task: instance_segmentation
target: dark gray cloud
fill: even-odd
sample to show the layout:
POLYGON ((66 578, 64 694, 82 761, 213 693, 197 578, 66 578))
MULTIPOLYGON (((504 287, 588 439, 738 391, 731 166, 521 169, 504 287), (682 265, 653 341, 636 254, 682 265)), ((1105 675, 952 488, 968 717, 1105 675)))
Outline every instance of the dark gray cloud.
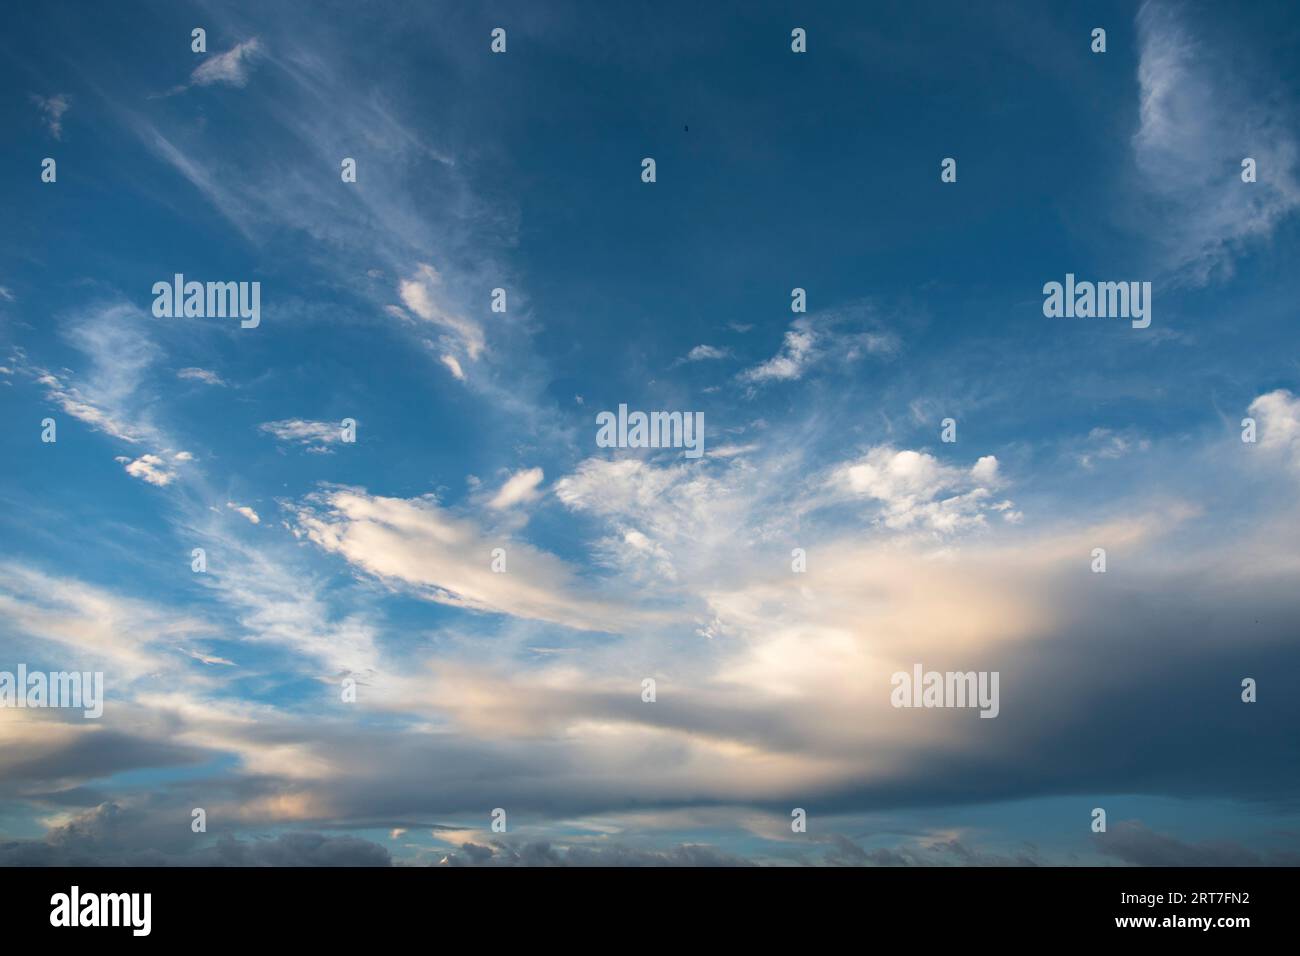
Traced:
MULTIPOLYGON (((800 703, 738 700, 733 693, 706 688, 684 700, 667 695, 652 709, 604 693, 578 694, 555 704, 571 719, 653 724, 746 742, 780 754, 817 754, 863 768, 861 777, 823 786, 792 779, 789 792, 750 801, 701 798, 666 787, 661 781, 690 753, 674 740, 655 745, 633 766, 601 767, 559 739, 395 734, 347 721, 284 719, 238 726, 241 737, 257 747, 292 746, 311 757, 356 771, 312 782, 311 789, 332 812, 311 826, 340 831, 378 826, 428 830, 495 805, 552 819, 638 808, 741 804, 785 816, 791 806, 814 805, 825 815, 963 805, 1074 794, 1086 801, 1117 793, 1223 799, 1270 806, 1287 805, 1300 790, 1300 763, 1294 760, 1293 728, 1300 725, 1300 652, 1291 622, 1300 619, 1300 597, 1275 582, 1216 581, 1204 574, 1150 575, 1129 570, 1083 596, 1063 587, 1053 598, 1061 623, 1059 631, 986 651, 971 665, 1001 671, 1001 716, 977 723, 981 736, 968 751, 907 740, 907 754, 877 753, 893 767, 888 775, 874 775, 861 758, 861 742, 824 726, 819 712, 800 703), (1242 704, 1238 680, 1245 675, 1259 679, 1259 703, 1242 704)), ((0 755, 0 790, 44 809, 92 806, 115 799, 90 783, 128 769, 210 761, 212 752, 155 741, 159 725, 171 734, 188 728, 179 717, 176 723, 140 721, 135 736, 105 726, 91 739, 0 755)), ((186 781, 149 797, 169 833, 141 833, 133 845, 169 851, 176 830, 187 838, 189 807, 272 798, 302 787, 293 777, 216 771, 210 779, 186 781)), ((949 713, 915 713, 915 721, 953 720, 949 713)), ((245 827, 270 827, 273 821, 244 818, 245 827)), ((218 835, 228 823, 209 821, 218 835)))
POLYGON ((1282 850, 1260 853, 1233 841, 1189 843, 1152 830, 1139 821, 1122 821, 1111 826, 1107 833, 1093 835, 1093 843, 1097 852, 1137 866, 1195 867, 1200 866, 1300 866, 1300 852, 1282 850))
POLYGON ((225 834, 212 843, 205 835, 192 833, 185 820, 173 820, 154 810, 106 803, 50 830, 44 839, 0 842, 0 866, 264 866, 291 867, 388 866, 393 863, 387 848, 355 836, 330 836, 308 832, 283 833, 272 837, 240 839, 225 834))
POLYGON ((447 854, 443 863, 450 866, 593 867, 729 867, 752 866, 752 862, 705 845, 684 844, 662 850, 645 850, 616 845, 597 847, 582 846, 556 847, 547 841, 512 842, 492 841, 490 847, 466 842, 456 852, 447 854))
POLYGON ((40 741, 29 740, 9 746, 0 757, 0 796, 26 795, 42 788, 63 792, 68 781, 102 778, 133 770, 182 766, 206 761, 210 755, 200 748, 174 744, 166 740, 136 735, 105 726, 93 734, 80 734, 63 739, 52 735, 40 741))
POLYGON ((821 864, 835 866, 912 867, 921 866, 1039 866, 1047 863, 1032 845, 1026 844, 1022 851, 1011 854, 990 853, 971 847, 959 839, 954 839, 924 846, 902 846, 891 848, 864 848, 844 835, 834 834, 829 839, 831 846, 822 857, 821 864))

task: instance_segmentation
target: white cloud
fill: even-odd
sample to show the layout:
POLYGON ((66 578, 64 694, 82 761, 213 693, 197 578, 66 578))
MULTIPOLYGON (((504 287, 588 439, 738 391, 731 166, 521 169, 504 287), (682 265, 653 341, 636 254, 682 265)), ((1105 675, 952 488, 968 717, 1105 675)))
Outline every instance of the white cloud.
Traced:
POLYGON ((555 493, 565 505, 608 515, 640 511, 652 511, 661 493, 678 482, 680 475, 676 469, 659 469, 639 459, 626 458, 617 460, 589 459, 581 463, 575 473, 558 481, 555 486, 555 493))
POLYGON ((569 567, 559 558, 526 544, 487 533, 469 519, 456 517, 429 498, 405 499, 371 496, 359 490, 339 490, 317 497, 318 506, 306 505, 299 510, 296 532, 331 553, 340 555, 355 566, 380 578, 412 586, 419 595, 440 603, 556 623, 583 630, 611 630, 636 620, 638 615, 599 596, 582 594, 569 567), (505 549, 506 572, 492 571, 493 549, 505 549))
POLYGON ((1278 454, 1287 459, 1292 467, 1300 471, 1300 398, 1286 389, 1278 389, 1255 398, 1249 406, 1250 415, 1257 419, 1257 442, 1262 450, 1278 454))
POLYGON ((407 309, 420 318, 444 329, 448 334, 444 337, 461 347, 470 360, 476 360, 486 346, 483 330, 477 323, 451 312, 443 307, 438 298, 438 291, 442 284, 442 277, 432 265, 420 264, 412 277, 399 282, 399 294, 407 309))
POLYGON ((32 94, 29 98, 40 110, 47 129, 55 140, 61 139, 62 127, 62 118, 70 106, 69 98, 63 94, 58 94, 48 97, 32 94))
POLYGON ((827 480, 827 489, 834 499, 866 498, 882 504, 880 519, 886 527, 896 530, 923 529, 946 534, 984 526, 986 512, 991 510, 1008 511, 1006 507, 995 506, 990 496, 1000 481, 998 461, 994 456, 983 456, 967 471, 944 464, 928 453, 877 445, 858 460, 834 467, 827 480))
POLYGON ((684 357, 677 359, 674 365, 712 360, 719 360, 731 357, 731 349, 717 347, 705 344, 694 346, 684 357))
POLYGON ((984 485, 996 485, 999 479, 999 465, 995 456, 990 455, 979 458, 971 470, 971 476, 978 483, 984 485))
POLYGON ((714 447, 708 450, 709 457, 724 458, 736 457, 759 450, 761 446, 757 444, 747 444, 743 445, 723 445, 714 447))
POLYGON ((254 524, 260 524, 261 519, 255 510, 248 506, 243 506, 227 501, 226 507, 238 513, 254 524))
POLYGON ((662 466, 640 459, 585 459, 572 474, 554 483, 555 496, 567 507, 606 521, 607 531, 598 541, 594 554, 601 563, 639 580, 654 576, 660 583, 687 582, 699 593, 705 583, 733 566, 737 549, 745 550, 760 536, 783 534, 795 508, 784 496, 791 481, 780 462, 754 465, 740 456, 718 460, 716 467, 703 467, 698 463, 676 462, 662 466))
POLYGON ((254 37, 221 54, 215 54, 202 62, 191 74, 191 84, 198 86, 221 84, 242 87, 246 85, 250 65, 261 51, 261 44, 258 38, 254 37))
POLYGON ((327 446, 342 441, 342 423, 294 419, 261 423, 259 430, 274 437, 278 440, 306 446, 308 451, 320 452, 328 450, 327 446))
POLYGON ((801 378, 813 359, 816 336, 806 319, 799 319, 786 331, 781 348, 772 358, 741 373, 741 381, 756 383, 795 380, 801 378))
POLYGON ((488 507, 499 510, 508 508, 534 500, 539 496, 538 488, 544 477, 543 470, 539 467, 517 471, 510 477, 488 503, 488 507))
POLYGON ((138 478, 156 486, 164 487, 179 477, 176 473, 168 469, 166 462, 161 457, 151 454, 146 454, 134 460, 124 456, 120 456, 114 459, 125 466, 126 472, 133 477, 138 478))
MULTIPOLYGON (((624 531, 620 543, 626 548, 625 552, 615 558, 628 571, 635 574, 637 570, 637 565, 643 562, 652 567, 657 577, 666 581, 675 581, 678 577, 671 553, 661 544, 633 527, 624 531)), ((600 545, 608 551, 616 553, 619 549, 611 547, 612 541, 606 540, 600 545)))
POLYGON ((223 386, 227 384, 218 373, 200 368, 190 367, 177 370, 177 377, 184 380, 191 380, 214 386, 223 386))
POLYGON ((455 378, 461 381, 466 381, 466 376, 459 362, 454 356, 447 354, 443 354, 440 358, 441 362, 447 367, 455 378))
POLYGON ((173 655, 162 651, 187 636, 210 633, 213 629, 210 623, 130 598, 124 597, 72 578, 49 576, 17 562, 0 565, 0 615, 6 626, 35 639, 73 648, 90 661, 112 661, 117 669, 133 678, 154 672, 175 670, 173 655))
POLYGON ((37 382, 46 387, 46 397, 58 405, 66 413, 111 436, 130 443, 139 443, 142 437, 133 432, 131 425, 116 418, 111 414, 85 398, 76 386, 66 386, 52 373, 38 370, 37 382))
POLYGON ((233 661, 213 655, 194 650, 182 648, 181 650, 190 657, 206 665, 238 666, 233 661))
POLYGON ((20 367, 46 389, 46 398, 55 403, 66 413, 111 436, 133 444, 146 442, 165 447, 166 441, 150 420, 155 403, 150 395, 142 393, 141 385, 158 352, 148 333, 148 321, 136 306, 123 303, 91 308, 65 328, 63 336, 90 359, 91 370, 74 385, 40 366, 26 365, 20 367))
POLYGON ((854 302, 844 307, 796 318, 785 333, 780 349, 772 358, 740 373, 739 381, 753 385, 800 380, 814 365, 834 361, 845 363, 857 361, 865 355, 891 356, 901 347, 898 338, 894 333, 879 328, 875 308, 870 302, 854 302), (864 324, 871 328, 862 330, 864 324))

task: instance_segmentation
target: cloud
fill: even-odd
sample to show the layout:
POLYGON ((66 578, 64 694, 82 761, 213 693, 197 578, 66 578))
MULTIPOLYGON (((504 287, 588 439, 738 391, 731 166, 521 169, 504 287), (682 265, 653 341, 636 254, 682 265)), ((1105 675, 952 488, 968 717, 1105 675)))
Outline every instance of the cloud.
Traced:
POLYGON ((62 118, 70 106, 69 97, 63 94, 58 94, 48 97, 31 94, 30 99, 39 109, 46 127, 50 134, 56 140, 60 140, 62 131, 62 118))
POLYGON ((159 487, 165 487, 178 477, 177 473, 168 469, 166 462, 161 457, 151 454, 146 454, 134 460, 121 455, 114 460, 124 464, 127 474, 159 487))
POLYGON ((1147 0, 1136 15, 1139 44, 1139 126, 1133 137, 1134 158, 1147 188, 1160 200, 1145 220, 1159 223, 1151 238, 1159 245, 1165 268, 1196 285, 1233 273, 1235 260, 1250 243, 1267 239, 1279 223, 1300 205, 1297 165, 1300 155, 1293 123, 1259 105, 1258 78, 1244 78, 1239 58, 1213 49, 1184 19, 1186 11, 1176 4, 1147 0), (1258 182, 1241 182, 1241 159, 1249 156, 1258 162, 1258 182))
MULTIPOLYGON (((1052 471, 1031 473, 1034 433, 1009 431, 1006 445, 966 452, 909 450, 887 421, 924 387, 911 364, 878 392, 846 395, 856 415, 821 407, 762 434, 734 427, 701 463, 590 459, 502 402, 467 403, 495 417, 480 430, 510 456, 478 456, 455 471, 542 461, 557 497, 545 497, 541 467, 504 474, 454 507, 407 492, 428 470, 382 476, 380 492, 332 487, 290 506, 291 542, 273 518, 252 534, 219 510, 222 496, 268 501, 286 476, 222 440, 204 452, 203 467, 229 470, 204 489, 193 466, 170 495, 128 495, 164 505, 177 539, 154 550, 128 539, 94 563, 119 587, 163 586, 179 572, 218 634, 151 638, 111 591, 84 591, 53 579, 3 607, 4 631, 52 654, 138 653, 133 668, 163 675, 148 694, 119 684, 103 730, 55 725, 0 730, 0 784, 23 799, 83 806, 97 788, 143 793, 122 770, 195 764, 195 771, 151 778, 171 806, 189 807, 192 777, 224 818, 254 832, 283 819, 318 829, 459 813, 482 835, 447 853, 453 862, 718 862, 712 844, 646 848, 614 836, 591 847, 566 838, 489 841, 482 810, 510 799, 553 820, 593 808, 725 806, 725 814, 764 814, 788 834, 788 806, 890 809, 1044 794, 1089 794, 1106 782, 1132 783, 1132 753, 1143 752, 1143 791, 1226 793, 1244 800, 1295 788, 1289 766, 1254 775, 1239 771, 1276 759, 1294 694, 1274 688, 1267 722, 1237 716, 1222 678, 1248 666, 1295 674, 1281 643, 1294 616, 1295 549, 1221 535, 1198 551, 1194 539, 1225 527, 1194 522, 1162 540, 1160 496, 1179 492, 1158 470, 1102 488, 1109 520, 1093 520, 1078 486, 1051 498, 1052 471), (981 722, 968 712, 897 712, 887 705, 889 671, 919 660, 936 667, 1003 669, 1003 719, 981 722), (1002 519, 1018 513, 998 489, 1021 477, 1037 497, 1031 529, 1011 531, 1002 519), (509 537, 529 502, 545 547, 509 537), (195 541, 211 549, 212 573, 190 576, 184 558, 195 541), (1095 543, 1111 549, 1112 574, 1090 575, 1085 556, 1095 543), (337 674, 361 679, 356 708, 339 706, 337 674), (1205 747, 1194 762, 1168 738, 1171 724, 1205 747), (661 682, 658 703, 642 703, 639 681, 652 674, 661 682), (791 572, 791 548, 808 550, 808 573, 791 572), (491 571, 494 548, 505 551, 506 573, 491 571), (118 558, 161 566, 152 577, 118 558), (215 502, 206 527, 194 516, 215 502)), ((453 170, 426 162, 419 141, 385 117, 382 92, 354 99, 325 36, 294 49, 275 39, 277 97, 242 98, 271 139, 248 148, 306 157, 299 172, 264 171, 215 125, 177 125, 177 150, 153 147, 271 248, 303 247, 340 295, 398 339, 430 340, 430 371, 525 394, 516 315, 493 317, 493 352, 477 322, 457 318, 455 290, 489 289, 500 271, 477 253, 512 237, 473 201, 446 202, 436 183, 453 170), (322 189, 313 170, 337 169, 337 143, 360 131, 382 190, 322 189), (360 248, 382 265, 376 282, 333 254, 360 248)), ((104 321, 77 334, 97 368, 87 377, 51 363, 61 395, 144 443, 122 461, 176 470, 188 444, 160 442, 150 416, 188 413, 145 389, 148 358, 104 321)), ((766 353, 745 352, 751 384, 801 380, 858 354, 890 355, 895 338, 818 318, 771 331, 766 353)), ((102 861, 151 852, 205 862, 218 856, 175 845, 121 801, 118 813, 52 824, 58 839, 21 853, 95 851, 102 861)), ((928 846, 862 845, 844 836, 824 859, 868 863, 982 862, 997 857, 956 836, 928 846)), ((1258 405, 1262 451, 1295 456, 1294 397, 1258 405)), ((322 858, 341 846, 289 846, 281 838, 235 846, 226 855, 253 863, 322 858)), ((279 441, 324 448, 338 439, 335 425, 291 418, 262 426, 279 441)), ((569 419, 568 396, 600 382, 541 375, 553 387, 539 417, 569 419)), ((1116 433, 1094 435, 1082 450, 1098 463, 1117 451, 1116 433)), ((174 359, 161 365, 163 389, 174 388, 174 359)), ((262 386, 250 377, 238 394, 254 402, 262 386)), ((779 422, 784 401, 762 411, 779 422)))
MULTIPOLYGON (((875 540, 855 527, 809 541, 809 572, 792 575, 783 555, 732 551, 730 566, 694 582, 723 626, 705 651, 673 622, 656 625, 609 609, 622 632, 618 640, 589 641, 524 668, 511 655, 510 628, 495 629, 491 640, 440 641, 438 652, 366 679, 358 705, 437 732, 394 733, 391 721, 373 724, 315 705, 301 715, 262 705, 198 703, 166 692, 137 697, 138 716, 118 705, 113 729, 128 727, 141 749, 162 741, 239 756, 239 773, 204 785, 238 788, 227 811, 254 826, 272 814, 306 825, 480 813, 510 781, 529 780, 516 799, 521 813, 567 814, 681 804, 819 805, 823 812, 889 808, 936 800, 949 805, 1046 793, 1086 792, 1126 778, 1131 751, 1112 747, 1120 727, 1152 758, 1144 768, 1146 788, 1160 793, 1190 778, 1215 792, 1247 792, 1263 800, 1295 775, 1279 776, 1266 794, 1255 777, 1224 771, 1252 766, 1277 747, 1277 735, 1242 733, 1254 724, 1247 708, 1204 708, 1207 691, 1219 681, 1224 663, 1246 652, 1282 673, 1283 661, 1265 657, 1270 639, 1285 647, 1293 570, 1278 566, 1264 548, 1252 547, 1259 564, 1235 569, 1222 560, 1242 546, 1219 539, 1198 564, 1167 572, 1149 559, 1160 532, 1173 526, 1165 514, 1122 514, 1112 525, 1008 541, 967 544, 960 553, 937 554, 913 543, 875 540), (900 711, 889 705, 889 674, 919 660, 931 666, 1002 670, 1002 718, 972 721, 973 713, 900 711), (1122 586, 1097 597, 1109 579, 1086 571, 1087 548, 1099 540, 1126 557, 1122 586), (1187 701, 1169 714, 1192 737, 1214 743, 1196 760, 1157 741, 1171 700, 1187 701), (1277 627, 1241 632, 1242 608, 1277 619, 1277 627), (660 698, 652 707, 640 701, 640 678, 657 675, 660 698), (1285 603, 1261 590, 1259 573, 1273 574, 1285 603), (1149 653, 1112 666, 1140 636, 1149 653), (1187 621, 1221 620, 1217 633, 1189 629, 1187 621), (1157 678, 1174 693, 1153 699, 1146 690, 1157 678), (1224 658, 1222 635, 1237 635, 1224 658)), ((378 558, 435 578, 429 558, 465 563, 480 547, 402 501, 379 518, 352 511, 347 520, 385 525, 369 542, 378 558)), ((259 631, 285 627, 293 594, 312 582, 286 573, 280 595, 264 594, 267 617, 244 623, 259 631)), ((61 755, 41 772, 85 775, 47 733, 16 749, 0 740, 0 762, 10 753, 61 755)), ((954 841, 943 852, 893 851, 910 862, 984 862, 988 857, 954 841)), ((229 554, 243 589, 269 577, 241 553, 229 554)), ((317 646, 336 649, 343 635, 321 630, 317 646)), ((308 632, 326 623, 320 616, 293 625, 308 632)), ((1279 700, 1282 727, 1294 707, 1279 700)), ((358 568, 360 540, 347 543, 358 568)), ((142 834, 132 845, 155 846, 142 834)))
POLYGON ((717 347, 705 344, 694 346, 685 356, 675 359, 673 366, 678 366, 682 364, 729 358, 732 354, 730 349, 717 347))
POLYGON ((753 386, 801 379, 814 366, 825 362, 854 363, 865 355, 891 356, 899 350, 900 344, 895 334, 880 327, 875 306, 868 302, 855 302, 846 306, 796 318, 785 333, 780 350, 769 359, 738 374, 738 380, 753 386))
POLYGON ((247 238, 253 238, 252 224, 257 220, 256 206, 249 203, 244 193, 240 192, 237 184, 230 184, 191 153, 187 153, 173 143, 142 117, 135 116, 127 118, 145 145, 178 172, 206 197, 213 206, 247 238))
POLYGON ((1000 483, 998 462, 995 456, 983 456, 970 468, 966 470, 943 464, 930 454, 911 450, 898 450, 890 446, 877 446, 858 459, 835 467, 827 479, 826 488, 834 499, 868 499, 882 503, 880 520, 886 527, 896 530, 922 528, 941 533, 951 533, 984 526, 988 511, 996 510, 1010 513, 1011 502, 994 500, 992 493, 1000 483))
POLYGON ((226 507, 236 512, 244 517, 253 524, 259 524, 261 520, 256 511, 250 507, 238 505, 236 503, 228 501, 226 507))
POLYGON ((543 469, 537 467, 529 469, 521 470, 512 475, 502 486, 497 493, 488 503, 488 507, 497 510, 505 509, 534 500, 540 495, 537 489, 544 477, 543 469))
POLYGON ((136 306, 127 303, 116 302, 92 306, 75 312, 65 320, 62 336, 89 360, 90 369, 73 383, 71 371, 59 376, 44 368, 24 362, 20 368, 46 390, 46 398, 60 407, 64 412, 113 437, 132 444, 151 443, 158 449, 165 448, 167 441, 151 418, 156 402, 142 387, 150 368, 159 356, 159 350, 150 337, 148 319, 136 306))
POLYGON ((109 664, 116 675, 129 679, 149 673, 171 673, 177 666, 171 651, 179 641, 212 631, 212 626, 201 619, 154 604, 121 596, 72 577, 51 575, 11 562, 0 565, 0 615, 3 619, 7 646, 14 647, 24 635, 47 653, 55 647, 58 658, 73 664, 83 660, 109 664))
POLYGON ((404 499, 372 496, 358 490, 334 490, 322 495, 298 511, 298 532, 328 552, 340 555, 358 568, 383 579, 405 583, 429 600, 475 610, 502 613, 525 619, 548 621, 583 630, 604 630, 633 616, 604 599, 581 595, 571 569, 558 558, 524 543, 488 534, 469 519, 456 517, 429 498, 404 499), (504 548, 506 573, 493 572, 493 549, 504 548))
POLYGON ((76 386, 66 386, 56 375, 37 368, 37 382, 46 388, 46 398, 55 403, 66 413, 98 430, 129 443, 139 443, 143 438, 133 431, 131 425, 114 417, 112 413, 100 407, 86 398, 76 386))
POLYGON ((722 458, 727 458, 739 456, 759 450, 761 446, 757 444, 748 444, 744 445, 722 445, 713 447, 709 449, 708 454, 711 457, 722 458))
POLYGON ((253 63, 262 51, 261 42, 257 37, 253 37, 220 54, 214 54, 203 61, 191 74, 190 83, 195 86, 205 86, 220 84, 241 87, 247 85, 249 71, 253 63))
POLYGON ((1093 843, 1097 852, 1136 866, 1187 867, 1300 866, 1300 852, 1276 850, 1260 853, 1233 841, 1190 843, 1152 830, 1140 821, 1121 821, 1110 826, 1107 833, 1093 835, 1093 843))
POLYGON ((817 338, 807 319, 798 319, 785 334, 781 348, 772 358, 741 373, 740 380, 744 382, 759 383, 796 380, 802 377, 814 358, 814 348, 817 338))
POLYGON ((518 842, 492 841, 489 846, 467 842, 460 845, 456 852, 448 854, 440 860, 441 865, 456 867, 478 866, 505 867, 733 867, 753 866, 751 862, 709 846, 697 844, 683 844, 663 850, 647 850, 615 845, 595 847, 581 845, 557 846, 548 841, 526 841, 518 842))
POLYGON ((448 368, 455 378, 461 381, 466 381, 466 376, 459 362, 454 356, 447 354, 443 354, 440 358, 441 362, 448 368))
POLYGON ((233 661, 217 656, 208 654, 198 651, 186 649, 180 649, 190 657, 206 665, 216 665, 237 666, 233 661))
POLYGON ((295 419, 279 420, 259 425, 259 430, 274 437, 278 440, 306 446, 308 451, 319 453, 328 450, 328 446, 342 441, 343 434, 341 423, 295 419))
MULTIPOLYGON (((639 459, 587 459, 572 473, 554 484, 555 496, 569 508, 605 519, 608 523, 607 535, 597 542, 596 555, 601 562, 639 581, 650 575, 663 583, 677 580, 680 574, 671 552, 679 545, 686 554, 704 557, 710 537, 709 522, 700 514, 712 502, 719 502, 727 495, 719 483, 704 476, 693 482, 689 464, 660 468, 639 459)), ((720 508, 716 518, 728 514, 720 508)))
POLYGON ((470 360, 477 360, 486 345, 481 325, 445 309, 439 301, 438 292, 442 284, 442 276, 432 265, 420 264, 413 275, 399 282, 399 294, 407 309, 420 318, 443 329, 448 333, 444 338, 461 348, 470 360))
POLYGON ((831 846, 825 853, 821 862, 828 866, 858 867, 977 866, 1006 867, 1011 866, 1030 867, 1044 865, 1045 861, 1031 846, 1012 855, 986 852, 976 849, 959 839, 940 840, 893 847, 865 848, 841 834, 830 834, 831 846))
POLYGON ((166 832, 174 827, 159 821, 167 815, 159 811, 110 802, 99 805, 50 830, 43 839, 0 842, 0 865, 17 866, 179 866, 304 867, 389 866, 393 863, 389 851, 377 843, 351 836, 329 836, 308 832, 283 833, 274 837, 240 840, 227 835, 209 843, 191 835, 186 827, 179 838, 166 832))
POLYGON ((1261 450, 1277 455, 1288 461, 1292 468, 1300 472, 1300 398, 1285 389, 1278 389, 1254 398, 1248 409, 1252 417, 1257 418, 1258 428, 1257 440, 1261 450))
POLYGON ((203 575, 203 582, 234 617, 230 632, 251 644, 283 649, 286 653, 281 665, 293 673, 334 680, 347 675, 371 675, 380 665, 368 596, 338 582, 322 582, 296 546, 277 546, 277 540, 260 537, 252 541, 233 532, 208 512, 206 524, 193 520, 213 550, 227 556, 220 573, 203 575))
POLYGON ((177 370, 177 377, 183 380, 197 381, 212 386, 226 386, 227 384, 218 373, 200 368, 190 367, 177 370))
POLYGON ((1076 454, 1076 459, 1083 468, 1092 469, 1098 461, 1115 460, 1123 457, 1135 451, 1146 452, 1152 447, 1150 441, 1131 432, 1117 432, 1111 429, 1099 427, 1091 430, 1086 438, 1084 450, 1076 454))

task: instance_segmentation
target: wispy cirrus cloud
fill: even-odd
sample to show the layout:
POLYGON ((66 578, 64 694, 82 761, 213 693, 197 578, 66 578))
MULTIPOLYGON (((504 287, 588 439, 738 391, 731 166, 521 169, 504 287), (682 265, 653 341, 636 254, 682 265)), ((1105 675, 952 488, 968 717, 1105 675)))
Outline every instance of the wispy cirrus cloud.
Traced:
POLYGON ((779 350, 770 358, 739 373, 737 380, 752 387, 802 379, 814 367, 825 362, 854 363, 867 354, 885 358, 895 354, 901 346, 897 334, 881 326, 870 304, 853 303, 844 307, 799 317, 792 321, 785 333, 779 350))
POLYGON ((66 94, 56 94, 49 96, 43 96, 36 94, 30 94, 30 101, 38 107, 47 130, 55 140, 60 140, 62 136, 62 118, 71 106, 70 99, 66 94))
POLYGON ((705 344, 694 346, 685 356, 680 357, 674 361, 673 366, 675 367, 683 364, 726 359, 732 356, 732 350, 705 344))
POLYGON ((262 43, 258 37, 253 37, 237 44, 228 51, 210 56, 195 68, 191 75, 191 84, 199 86, 222 84, 240 87, 246 85, 251 65, 262 52, 262 43))
POLYGON ((259 430, 274 437, 280 441, 303 446, 310 452, 321 453, 329 451, 329 446, 343 441, 343 429, 341 423, 295 419, 285 419, 259 424, 259 430))
MULTIPOLYGON (((329 553, 336 554, 375 577, 410 586, 418 594, 436 602, 477 610, 504 613, 524 619, 554 622, 582 630, 605 630, 636 618, 632 609, 611 599, 584 592, 571 568, 559 559, 528 544, 489 533, 471 519, 455 516, 430 498, 402 499, 370 495, 356 489, 327 491, 297 509, 296 532, 329 553), (503 548, 506 572, 493 571, 494 548, 503 548)), ((512 494, 521 494, 535 476, 528 473, 512 494)))
POLYGON ((180 94, 193 87, 204 87, 216 85, 223 85, 239 88, 246 86, 253 67, 259 58, 264 55, 263 43, 257 36, 238 43, 229 50, 208 56, 192 71, 188 82, 171 88, 162 96, 172 96, 180 94))
POLYGON ((1160 248, 1164 266, 1174 275, 1197 285, 1233 273, 1235 260, 1250 243, 1265 240, 1300 204, 1300 144, 1294 124, 1259 102, 1258 79, 1242 76, 1239 62, 1231 60, 1196 32, 1185 8, 1165 0, 1147 0, 1138 11, 1139 65, 1139 124, 1132 141, 1135 161, 1146 188, 1160 199, 1149 215, 1162 225, 1149 237, 1160 248), (1247 156, 1257 163, 1257 182, 1242 182, 1242 163, 1247 156))
POLYGON ((172 656, 178 642, 214 633, 212 624, 195 615, 131 598, 66 575, 52 574, 7 561, 0 568, 0 606, 5 621, 6 643, 12 648, 15 638, 26 638, 72 651, 82 660, 96 662, 131 680, 152 673, 174 671, 178 665, 172 656))
POLYGON ((398 287, 399 294, 405 307, 421 319, 445 330, 444 340, 472 361, 478 359, 485 347, 485 337, 482 327, 477 323, 442 305, 440 291, 443 281, 441 274, 431 265, 422 262, 409 278, 401 280, 398 287))
POLYGON ((188 367, 177 370, 177 377, 183 380, 194 381, 213 386, 225 387, 227 383, 219 374, 213 371, 194 367, 188 367))

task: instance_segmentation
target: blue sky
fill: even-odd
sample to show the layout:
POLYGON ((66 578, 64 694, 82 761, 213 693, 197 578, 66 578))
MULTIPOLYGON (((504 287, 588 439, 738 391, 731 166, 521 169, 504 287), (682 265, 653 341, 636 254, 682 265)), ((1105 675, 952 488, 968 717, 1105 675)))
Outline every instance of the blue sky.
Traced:
POLYGON ((15 9, 1 43, 5 222, 0 263, 0 666, 105 672, 105 716, 0 708, 0 858, 8 862, 1092 864, 1296 861, 1300 407, 1295 258, 1300 244, 1299 21, 1289 6, 954 4, 511 4, 63 4, 15 9), (890 707, 890 675, 914 666, 1000 672, 1000 715, 890 707), (619 408, 703 412, 705 453, 598 447, 596 414, 619 408), (216 317, 155 318, 151 288, 181 272, 190 280, 260 282, 260 325, 216 317), (1044 283, 1086 280, 1152 283, 1151 324, 1044 316, 1044 283), (807 810, 808 832, 791 832, 791 809, 807 810), (957 159, 957 182, 940 182, 943 158, 957 159), (1245 677, 1258 680, 1258 702, 1240 701, 1245 677))

